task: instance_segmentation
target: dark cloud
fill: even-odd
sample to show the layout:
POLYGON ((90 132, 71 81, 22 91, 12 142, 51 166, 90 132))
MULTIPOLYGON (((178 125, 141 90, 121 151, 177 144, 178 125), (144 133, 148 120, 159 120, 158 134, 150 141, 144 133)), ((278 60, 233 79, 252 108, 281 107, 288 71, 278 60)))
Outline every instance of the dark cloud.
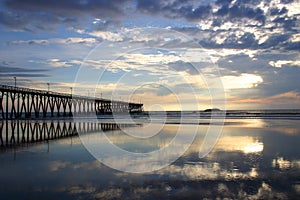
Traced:
POLYGON ((115 17, 120 16, 123 12, 123 6, 126 1, 120 0, 109 0, 111 1, 103 0, 62 0, 64 1, 58 0, 49 0, 45 1, 35 0, 6 0, 4 4, 8 7, 13 9, 17 11, 22 11, 37 12, 41 13, 43 12, 52 13, 60 17, 73 16, 85 14, 97 16, 101 17, 106 16, 115 17))
POLYGON ((37 40, 39 41, 35 40, 30 40, 26 41, 15 41, 7 42, 7 45, 12 45, 23 44, 34 45, 38 44, 42 44, 44 45, 49 44, 49 41, 47 40, 37 40))
POLYGON ((29 77, 34 78, 36 78, 41 77, 39 78, 45 77, 49 77, 49 75, 43 74, 37 74, 39 73, 35 74, 28 74, 18 73, 2 74, 0 72, 0 76, 3 77, 26 77, 31 78, 29 77))
POLYGON ((276 24, 276 26, 282 27, 287 31, 294 31, 295 27, 297 27, 297 18, 295 17, 290 17, 285 16, 281 17, 278 17, 272 21, 276 24))
POLYGON ((229 17, 234 19, 235 18, 247 18, 256 20, 262 22, 263 24, 265 23, 265 19, 264 12, 259 8, 254 9, 254 8, 243 6, 239 6, 235 5, 229 9, 229 17))
POLYGON ((288 4, 294 2, 294 0, 281 0, 281 3, 286 4, 288 4))
MULTIPOLYGON (((212 31, 215 27, 220 27, 227 22, 231 22, 236 25, 237 23, 241 28, 244 26, 252 26, 258 28, 263 32, 268 15, 272 15, 274 26, 269 29, 278 29, 283 28, 287 31, 280 36, 272 34, 269 40, 259 46, 252 33, 245 33, 242 37, 238 38, 231 30, 223 30, 223 32, 228 32, 227 37, 224 43, 218 44, 213 38, 209 39, 206 38, 199 43, 204 47, 211 48, 251 48, 251 49, 276 47, 286 41, 291 34, 295 32, 295 27, 297 27, 297 17, 287 16, 288 8, 288 4, 292 2, 287 0, 282 2, 287 5, 280 9, 274 7, 270 9, 269 13, 266 13, 260 8, 256 6, 262 2, 259 0, 222 0, 203 2, 205 1, 181 0, 167 1, 157 0, 136 0, 136 2, 130 1, 114 0, 110 1, 102 0, 50 0, 46 1, 32 0, 7 0, 2 4, 8 8, 4 11, 0 11, 0 24, 15 30, 36 31, 34 30, 52 31, 59 25, 63 25, 74 28, 90 28, 93 30, 110 30, 111 27, 117 28, 122 26, 122 17, 129 16, 127 11, 133 12, 136 5, 136 13, 143 13, 149 15, 157 15, 172 19, 178 18, 193 22, 201 23, 202 20, 211 22, 210 35, 214 35, 216 31, 212 31), (96 19, 92 25, 90 18, 87 24, 86 17, 88 16, 96 19), (215 10, 218 4, 218 11, 215 10), (131 10, 126 9, 131 6, 131 10)), ((192 36, 196 33, 204 30, 194 27, 184 30, 180 26, 180 30, 192 36)), ((201 34, 197 34, 197 38, 201 34)))
POLYGON ((223 76, 224 75, 238 75, 244 73, 257 73, 262 74, 266 71, 270 70, 271 68, 269 64, 268 65, 269 60, 267 59, 254 59, 254 60, 247 55, 243 54, 239 54, 237 55, 227 56, 219 60, 217 64, 222 69, 226 69, 222 71, 223 76))
MULTIPOLYGON (((185 62, 181 60, 180 61, 172 62, 168 63, 169 70, 170 69, 176 71, 184 71, 188 73, 189 74, 194 75, 199 74, 200 70, 199 72, 200 69, 195 69, 197 68, 190 63, 185 62)), ((207 66, 207 63, 206 64, 207 66)))
POLYGON ((283 9, 275 8, 271 8, 270 11, 270 15, 272 16, 277 15, 281 15, 287 13, 288 11, 286 7, 281 8, 283 9))
POLYGON ((228 56, 219 60, 217 64, 220 68, 221 74, 225 76, 229 75, 238 76, 243 73, 255 74, 260 75, 263 79, 263 83, 259 84, 257 87, 245 90, 245 93, 243 93, 243 89, 230 91, 232 94, 239 96, 241 95, 245 98, 260 98, 269 97, 280 94, 285 93, 292 91, 300 93, 300 80, 298 76, 300 72, 300 66, 292 66, 292 64, 287 64, 282 66, 282 68, 278 68, 272 67, 269 63, 270 61, 285 60, 296 60, 298 55, 299 54, 261 54, 257 55, 255 59, 251 58, 243 53, 238 55, 228 56))
POLYGON ((180 15, 188 19, 192 20, 203 19, 209 16, 210 13, 212 8, 210 5, 201 5, 196 8, 192 8, 192 6, 184 7, 179 10, 180 15))
POLYGON ((257 7, 263 2, 260 0, 238 0, 234 1, 230 0, 217 0, 216 2, 212 2, 182 1, 177 0, 173 1, 161 1, 157 0, 153 1, 141 0, 137 0, 137 10, 150 15, 158 15, 173 19, 178 18, 185 19, 192 22, 199 22, 200 28, 190 27, 185 28, 183 27, 173 29, 188 34, 194 38, 198 38, 199 44, 206 48, 210 48, 253 49, 278 49, 283 48, 293 50, 297 50, 299 45, 296 43, 289 43, 288 41, 297 31, 297 17, 287 15, 288 11, 288 4, 294 1, 287 0, 281 1, 285 6, 281 8, 271 7, 271 2, 267 0, 264 2, 267 7, 269 6, 269 10, 265 13, 262 8, 257 7), (253 32, 244 32, 243 28, 245 26, 248 28, 255 28, 261 35, 268 34, 269 38, 261 44, 253 32), (201 30, 201 23, 203 19, 207 22, 211 22, 211 26, 209 30, 201 30), (231 22, 233 25, 233 29, 221 30, 221 26, 227 22, 231 22), (226 39, 220 44, 217 40, 218 33, 227 33, 222 36, 226 39), (236 34, 235 31, 242 31, 245 35, 236 34), (209 35, 208 38, 204 36, 200 36, 200 32, 209 35), (217 11, 215 11, 215 4, 219 7, 217 11), (283 28, 286 32, 280 32, 278 31, 283 28), (267 28, 265 26, 267 22, 267 28))
MULTIPOLYGON (((137 0, 137 10, 138 10, 144 13, 151 14, 159 14, 166 17, 171 18, 184 18, 189 21, 193 21, 201 19, 206 19, 214 15, 218 16, 222 17, 226 17, 231 20, 242 18, 247 18, 259 21, 264 24, 265 20, 264 12, 259 8, 254 8, 250 6, 246 6, 243 1, 238 1, 233 5, 230 6, 231 1, 223 0, 215 2, 217 5, 221 5, 221 8, 217 12, 213 14, 212 10, 214 5, 211 3, 206 3, 196 4, 197 1, 179 1, 181 0, 173 1, 161 1, 137 0)), ((260 1, 250 1, 252 3, 256 4, 260 1)), ((249 4, 249 1, 246 3, 249 4)))
POLYGON ((300 42, 289 42, 284 45, 286 50, 291 50, 300 51, 300 42))
POLYGON ((217 0, 216 3, 218 5, 228 5, 234 0, 217 0))
POLYGON ((264 43, 260 44, 260 48, 266 49, 267 48, 277 48, 281 46, 282 46, 283 42, 287 41, 291 36, 291 34, 273 34, 275 35, 271 35, 264 43))
POLYGON ((24 17, 14 13, 4 11, 0 11, 0 23, 9 28, 14 30, 18 30, 20 29, 24 30, 28 30, 30 29, 26 28, 29 24, 29 20, 26 20, 24 17))
POLYGON ((119 20, 107 19, 106 20, 102 20, 94 21, 93 30, 98 31, 108 30, 110 28, 114 26, 117 27, 121 26, 122 24, 119 20))
POLYGON ((8 9, 0 11, 0 23, 5 26, 13 30, 36 31, 36 30, 49 31, 55 30, 58 25, 64 25, 68 27, 73 27, 78 28, 87 27, 87 22, 89 25, 92 21, 87 21, 87 17, 100 18, 108 18, 116 19, 124 15, 124 11, 127 1, 119 0, 112 0, 108 1, 104 0, 50 0, 45 1, 33 0, 7 0, 2 4, 8 9))
POLYGON ((21 30, 31 32, 35 32, 36 30, 47 31, 54 31, 57 25, 61 25, 74 26, 77 24, 77 20, 74 19, 60 18, 59 17, 49 13, 37 13, 31 12, 31 13, 26 11, 22 12, 18 11, 19 12, 11 11, 0 11, 0 24, 1 24, 13 30, 21 30))
POLYGON ((166 17, 171 18, 184 18, 190 20, 195 20, 207 18, 211 11, 212 8, 210 4, 207 4, 194 6, 190 3, 191 1, 184 0, 182 1, 178 0, 174 1, 161 1, 153 0, 155 1, 143 0, 137 0, 137 10, 148 14, 159 14, 166 17))
POLYGON ((158 13, 165 10, 170 9, 170 6, 164 6, 160 4, 161 2, 156 0, 152 1, 144 0, 137 0, 137 9, 146 13, 158 13))
MULTIPOLYGON (((221 73, 224 75, 232 75, 244 73, 255 73, 263 75, 266 73, 273 73, 275 69, 276 70, 279 70, 279 68, 275 68, 270 65, 269 63, 270 61, 285 60, 296 60, 298 55, 297 53, 293 54, 267 53, 256 54, 255 58, 252 58, 247 55, 243 53, 240 54, 223 57, 217 63, 217 65, 221 68, 226 70, 221 73)), ((288 66, 286 67, 290 67, 292 66, 288 66)))
POLYGON ((262 84, 257 88, 263 91, 263 96, 271 96, 292 91, 299 93, 300 93, 300 87, 299 89, 300 81, 299 77, 300 71, 300 67, 288 66, 284 66, 284 67, 276 69, 276 73, 275 74, 273 70, 273 73, 265 74, 263 78, 264 78, 264 84, 262 84))
POLYGON ((13 67, 2 65, 0 67, 0 76, 3 77, 15 77, 13 76, 22 77, 48 77, 49 75, 44 72, 46 72, 49 70, 41 69, 32 69, 17 67, 13 67))
POLYGON ((266 18, 263 11, 259 8, 253 8, 249 6, 236 4, 230 7, 228 6, 230 5, 226 4, 222 6, 216 13, 217 16, 226 17, 231 21, 242 18, 246 18, 255 20, 261 22, 263 25, 265 22, 266 18))
POLYGON ((245 49, 243 48, 252 49, 258 49, 259 45, 258 46, 258 42, 255 38, 254 34, 252 33, 246 32, 240 37, 239 37, 233 32, 234 33, 230 33, 225 36, 223 36, 227 38, 221 43, 217 43, 216 39, 214 38, 218 35, 215 35, 208 40, 206 39, 201 40, 199 43, 199 44, 205 48, 222 48, 241 49, 245 49))
MULTIPOLYGON (((202 47, 207 48, 213 48, 217 49, 219 48, 242 49, 254 49, 252 50, 263 49, 267 50, 270 49, 278 49, 283 48, 289 50, 299 50, 299 45, 297 42, 291 43, 293 42, 288 42, 290 38, 291 38, 293 34, 288 32, 284 33, 278 33, 270 34, 268 39, 262 43, 259 44, 259 43, 258 39, 256 39, 254 34, 252 33, 246 32, 241 36, 237 36, 234 31, 230 32, 228 30, 228 32, 225 36, 224 35, 225 39, 222 43, 218 43, 216 38, 218 34, 213 35, 208 39, 205 38, 199 41, 199 43, 202 47)), ((222 31, 218 32, 222 34, 222 31)))

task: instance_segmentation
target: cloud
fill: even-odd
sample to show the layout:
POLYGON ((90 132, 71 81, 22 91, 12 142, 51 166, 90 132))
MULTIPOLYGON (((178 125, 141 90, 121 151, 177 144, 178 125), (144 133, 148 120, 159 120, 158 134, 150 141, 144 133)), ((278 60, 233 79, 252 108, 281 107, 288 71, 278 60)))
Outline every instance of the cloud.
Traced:
POLYGON ((292 100, 290 99, 300 100, 300 94, 296 92, 292 91, 288 92, 280 94, 275 95, 271 97, 270 98, 270 99, 275 100, 279 99, 283 99, 288 100, 286 99, 292 100))
POLYGON ((119 0, 105 1, 107 0, 67 0, 63 1, 57 0, 43 1, 43 2, 36 0, 7 0, 3 3, 10 11, 2 11, 0 14, 0 23, 11 29, 16 30, 34 31, 37 30, 48 31, 59 25, 64 25, 69 27, 86 26, 86 21, 87 17, 98 18, 118 18, 124 15, 124 11, 127 3, 127 1, 119 0))
POLYGON ((221 77, 223 84, 225 89, 241 89, 257 87, 259 84, 263 83, 263 81, 262 77, 258 75, 244 73, 238 76, 225 76, 221 77))
POLYGON ((12 76, 21 77, 46 77, 50 75, 44 73, 48 71, 49 70, 41 69, 31 69, 18 67, 6 66, 2 66, 4 65, 0 66, 0 76, 3 77, 14 77, 12 76))
MULTIPOLYGON (((159 14, 172 19, 175 18, 185 18, 186 20, 193 21, 205 19, 214 15, 223 17, 223 19, 226 15, 228 19, 232 19, 247 18, 256 20, 264 24, 265 19, 264 12, 259 8, 254 8, 240 1, 234 1, 237 3, 231 3, 224 1, 217 1, 218 9, 215 8, 215 4, 210 1, 206 2, 186 1, 174 0, 176 1, 157 1, 137 0, 137 9, 143 13, 159 14)), ((258 4, 254 1, 250 2, 255 5, 258 4)))
POLYGON ((286 44, 285 45, 285 49, 288 50, 300 51, 300 41, 296 41, 298 42, 290 42, 286 44))
POLYGON ((249 55, 246 54, 242 51, 236 51, 235 54, 222 56, 218 61, 217 64, 221 69, 221 73, 224 75, 238 75, 242 73, 249 73, 249 74, 254 72, 259 74, 262 75, 269 69, 268 58, 260 58, 258 52, 254 51, 254 53, 253 58, 251 54, 249 55))
MULTIPOLYGON (((237 88, 228 92, 235 100, 244 101, 260 104, 266 104, 268 98, 280 94, 286 93, 292 91, 299 93, 300 91, 298 86, 300 83, 296 75, 300 73, 300 69, 297 64, 299 54, 290 52, 286 53, 280 53, 276 51, 265 53, 267 52, 258 52, 252 57, 243 53, 232 55, 223 56, 217 63, 220 69, 221 74, 227 77, 229 83, 230 81, 230 77, 239 77, 242 73, 258 75, 264 81, 261 82, 253 76, 253 80, 257 80, 258 84, 254 87, 250 87, 246 90, 237 88)), ((232 79, 233 82, 238 81, 234 84, 229 84, 237 87, 241 86, 237 79, 232 79)), ((252 86, 250 82, 248 86, 252 86)))
POLYGON ((199 27, 187 28, 184 27, 180 28, 178 27, 174 29, 185 33, 198 40, 200 45, 201 45, 205 48, 222 49, 220 48, 241 49, 277 49, 284 48, 297 51, 299 50, 299 43, 297 43, 297 32, 299 25, 299 18, 297 17, 300 13, 299 11, 294 11, 290 14, 290 10, 295 10, 293 6, 297 7, 300 11, 300 6, 290 2, 284 5, 280 4, 274 4, 268 1, 217 1, 215 4, 211 3, 212 7, 212 11, 208 17, 197 21, 199 27), (222 10, 223 14, 218 13, 222 10), (275 10, 280 10, 277 12, 273 11, 275 10))
POLYGON ((221 17, 227 16, 231 20, 235 20, 241 18, 246 18, 255 20, 263 24, 265 23, 265 16, 263 10, 259 8, 253 8, 247 5, 248 4, 243 4, 239 1, 235 1, 237 2, 231 6, 228 4, 224 4, 216 13, 217 16, 223 16, 221 17))
POLYGON ((235 99, 229 100, 230 103, 235 104, 255 104, 255 103, 259 104, 268 105, 268 106, 273 105, 280 105, 286 107, 284 108, 288 108, 288 105, 294 105, 299 106, 300 104, 300 93, 293 91, 288 91, 290 92, 286 92, 282 93, 267 97, 246 98, 240 99, 235 99))
POLYGON ((92 21, 93 25, 93 30, 96 31, 106 31, 111 27, 115 27, 120 26, 120 28, 122 24, 121 23, 119 20, 111 19, 107 19, 95 18, 93 22, 92 21))
POLYGON ((200 73, 199 69, 198 69, 190 63, 182 61, 183 60, 179 60, 174 62, 169 62, 168 65, 169 69, 180 72, 181 71, 186 72, 191 75, 195 75, 200 73))
POLYGON ((177 55, 167 52, 161 52, 149 52, 125 53, 114 59, 113 58, 105 59, 87 59, 83 62, 76 60, 69 60, 70 63, 78 64, 82 64, 86 67, 91 67, 97 69, 105 69, 109 71, 117 73, 117 72, 122 71, 126 72, 141 71, 151 73, 152 75, 157 74, 163 75, 163 71, 169 71, 170 74, 175 72, 182 67, 186 66, 187 68, 181 70, 183 71, 187 70, 191 72, 193 71, 191 64, 181 61, 181 56, 177 55))
POLYGON ((53 67, 69 67, 73 66, 72 64, 65 61, 61 61, 60 59, 55 58, 53 59, 49 59, 47 60, 47 64, 53 67))
POLYGON ((118 33, 114 33, 109 31, 93 31, 89 33, 87 33, 93 36, 98 37, 104 40, 115 42, 119 42, 124 40, 124 36, 118 33))
MULTIPOLYGON (((299 27, 300 1, 238 0, 197 1, 163 0, 149 1, 145 0, 127 1, 115 0, 111 1, 99 0, 68 0, 64 1, 54 0, 43 2, 36 0, 6 0, 1 2, 0 13, 0 24, 4 31, 11 30, 18 31, 37 32, 37 34, 27 33, 15 33, 10 36, 3 37, 3 41, 13 38, 18 38, 8 42, 4 47, 2 55, 5 60, 14 60, 27 66, 29 60, 43 66, 61 68, 52 71, 71 71, 82 64, 81 60, 92 47, 101 42, 108 44, 100 53, 101 57, 87 59, 84 64, 92 68, 93 72, 99 72, 107 66, 109 77, 106 81, 114 82, 117 76, 127 74, 133 80, 139 81, 143 78, 146 83, 160 83, 176 75, 183 75, 191 78, 186 81, 202 90, 202 84, 192 82, 198 71, 210 73, 213 65, 212 61, 216 62, 224 79, 226 88, 230 89, 230 96, 236 98, 253 99, 259 96, 266 98, 290 92, 299 92, 299 81, 297 77, 300 69, 299 59, 300 41, 299 27), (179 34, 167 34, 163 31, 151 31, 147 28, 131 30, 131 27, 144 27, 148 25, 162 27, 180 32, 179 34), (139 52, 135 49, 156 47, 167 49, 175 53, 139 52), (132 53, 115 55, 115 52, 127 52, 132 53), (190 64, 196 64, 199 69, 195 70, 190 64), (109 53, 114 54, 112 59, 107 59, 109 53), (189 37, 179 37, 183 33, 189 37), (20 52, 19 55, 10 52, 20 52), (204 53, 210 54, 204 57, 204 53)), ((12 68, 9 73, 4 72, 8 68, 2 68, 1 76, 43 77, 48 75, 43 71, 22 71, 23 68, 12 68)), ((174 77, 174 81, 179 86, 186 86, 182 80, 174 77)), ((173 86, 170 81, 166 84, 173 86)))
POLYGON ((24 28, 29 25, 29 21, 26 21, 24 18, 12 13, 13 12, 0 11, 0 23, 9 28, 15 30, 19 29, 28 30, 28 28, 24 28))
POLYGON ((3 77, 21 77, 36 78, 40 78, 49 77, 49 75, 45 74, 38 73, 34 74, 24 73, 18 73, 2 74, 0 72, 0 76, 3 77))
POLYGON ((276 61, 270 61, 269 64, 274 67, 279 68, 280 68, 284 66, 295 66, 300 67, 300 61, 298 60, 278 60, 276 61))
POLYGON ((85 37, 70 37, 68 38, 56 38, 37 40, 18 40, 7 42, 8 45, 20 45, 24 44, 33 45, 41 45, 58 44, 67 44, 65 45, 72 44, 80 44, 91 45, 99 43, 99 40, 95 39, 97 38, 85 37))
POLYGON ((68 15, 72 16, 84 13, 98 13, 98 15, 107 15, 111 16, 120 15, 122 12, 122 7, 126 1, 120 0, 114 0, 110 1, 102 0, 88 0, 84 1, 80 0, 67 0, 63 1, 57 0, 51 0, 44 2, 37 0, 6 0, 5 3, 6 6, 16 10, 22 10, 42 12, 48 12, 58 14, 61 16, 64 15, 68 15))
POLYGON ((26 11, 13 11, 7 10, 1 11, 0 9, 0 24, 1 24, 10 29, 15 31, 19 31, 36 32, 37 30, 49 32, 54 31, 55 28, 59 25, 74 25, 74 21, 70 20, 62 19, 58 17, 48 13, 34 13, 26 11))
MULTIPOLYGON (((126 35, 126 30, 121 28, 123 22, 128 20, 131 21, 131 15, 136 15, 141 17, 141 13, 151 18, 153 15, 173 19, 184 19, 188 22, 192 22, 192 28, 185 28, 185 26, 171 26, 172 29, 184 32, 199 41, 202 46, 206 48, 262 49, 277 48, 283 47, 289 50, 298 50, 299 44, 293 40, 289 41, 296 33, 298 18, 296 17, 299 13, 296 8, 300 7, 294 2, 282 2, 277 4, 267 1, 249 1, 245 2, 241 0, 231 1, 209 1, 205 2, 193 1, 181 1, 177 0, 159 1, 137 0, 137 2, 116 0, 107 2, 103 0, 98 1, 94 0, 86 1, 77 0, 73 1, 69 0, 65 1, 53 0, 41 3, 36 0, 8 0, 3 4, 9 9, 0 11, 1 18, 0 23, 15 30, 23 30, 27 31, 42 30, 46 31, 51 30, 58 25, 63 25, 76 32, 87 35, 87 34, 100 39, 116 42, 127 40, 133 42, 142 42, 148 45, 156 43, 157 38, 153 39, 149 35, 141 34, 145 39, 133 37, 126 35), (120 30, 123 34, 119 34, 120 30)), ((182 45, 187 45, 189 44, 175 39, 164 43, 170 47, 177 44, 182 45)), ((80 43, 91 44, 95 42, 83 40, 78 42, 74 41, 69 43, 80 43)), ((36 41, 32 40, 30 44, 48 44, 44 41, 36 41)))

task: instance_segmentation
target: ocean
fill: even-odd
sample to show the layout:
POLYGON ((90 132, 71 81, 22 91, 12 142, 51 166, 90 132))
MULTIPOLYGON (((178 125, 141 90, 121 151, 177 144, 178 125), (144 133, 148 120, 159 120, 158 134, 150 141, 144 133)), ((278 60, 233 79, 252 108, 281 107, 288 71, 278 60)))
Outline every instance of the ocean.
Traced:
POLYGON ((300 110, 231 110, 226 112, 185 111, 181 112, 152 112, 129 119, 121 115, 117 115, 113 118, 101 118, 95 119, 89 118, 42 120, 13 120, 0 122, 0 193, 1 199, 300 199, 300 110))

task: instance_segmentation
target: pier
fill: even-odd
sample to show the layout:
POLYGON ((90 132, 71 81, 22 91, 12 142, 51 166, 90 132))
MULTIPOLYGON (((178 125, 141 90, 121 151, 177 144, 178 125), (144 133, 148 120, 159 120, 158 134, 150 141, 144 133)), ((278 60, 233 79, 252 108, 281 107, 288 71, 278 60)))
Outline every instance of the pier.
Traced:
POLYGON ((80 132, 80 134, 90 134, 102 132, 118 130, 129 127, 140 126, 135 124, 127 124, 105 123, 86 121, 74 122, 71 120, 67 121, 63 120, 5 120, 0 122, 0 150, 11 147, 21 146, 27 144, 38 143, 47 141, 52 140, 56 140, 69 137, 78 136, 80 132))
POLYGON ((91 97, 61 93, 50 91, 31 89, 30 88, 16 87, 4 85, 0 85, 0 119, 29 119, 69 117, 76 116, 85 116, 93 114, 102 115, 116 113, 137 113, 143 111, 143 104, 113 100, 101 98, 91 97))

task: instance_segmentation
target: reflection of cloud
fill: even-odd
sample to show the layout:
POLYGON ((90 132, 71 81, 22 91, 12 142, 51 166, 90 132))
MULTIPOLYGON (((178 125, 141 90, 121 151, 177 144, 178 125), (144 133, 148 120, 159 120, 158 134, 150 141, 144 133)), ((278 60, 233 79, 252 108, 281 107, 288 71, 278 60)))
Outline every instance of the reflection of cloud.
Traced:
POLYGON ((291 160, 293 161, 286 160, 282 157, 279 157, 272 160, 272 167, 282 169, 282 170, 286 169, 295 168, 299 168, 300 170, 300 160, 291 160))
POLYGON ((54 142, 61 145, 66 145, 70 146, 75 145, 81 145, 81 142, 79 137, 77 136, 72 136, 72 137, 61 139, 54 142))
POLYGON ((156 172, 160 175, 168 176, 171 178, 181 178, 191 180, 231 180, 238 179, 240 180, 245 179, 249 179, 254 178, 258 176, 258 173, 256 168, 251 168, 251 170, 247 172, 242 172, 236 169, 227 169, 223 168, 218 164, 220 163, 212 162, 187 162, 189 163, 185 163, 183 166, 171 165, 166 167, 156 172))
POLYGON ((269 129, 273 131, 280 132, 282 134, 290 135, 293 136, 297 136, 298 134, 298 130, 299 130, 298 128, 286 127, 272 127, 269 129))
POLYGON ((300 184, 295 184, 296 185, 293 185, 294 189, 298 195, 299 193, 300 195, 300 184))
POLYGON ((98 169, 100 168, 101 164, 98 160, 96 160, 92 162, 83 162, 79 164, 76 164, 72 165, 72 167, 74 170, 79 169, 91 170, 98 169))
POLYGON ((278 165, 279 169, 287 169, 291 168, 292 164, 289 160, 284 160, 284 158, 282 157, 278 157, 280 158, 273 159, 272 163, 272 167, 277 167, 278 165))
POLYGON ((49 168, 50 166, 50 171, 57 171, 61 169, 63 169, 70 165, 71 164, 70 162, 58 161, 54 161, 50 163, 49 168))
POLYGON ((83 187, 77 186, 73 186, 75 187, 71 187, 66 190, 71 194, 76 194, 89 193, 87 194, 91 193, 94 193, 96 190, 96 188, 92 186, 83 187))
POLYGON ((101 164, 98 160, 96 160, 92 162, 83 162, 78 164, 74 164, 70 162, 60 161, 54 161, 50 163, 49 168, 50 166, 50 171, 57 171, 62 170, 68 168, 75 170, 82 169, 87 170, 91 170, 100 169, 98 168, 102 165, 101 164))
POLYGON ((119 189, 111 189, 105 190, 101 192, 98 192, 93 195, 93 198, 98 199, 119 199, 122 195, 123 192, 126 192, 122 190, 124 189, 117 188, 119 189))
MULTIPOLYGON (((279 192, 275 191, 271 186, 264 182, 262 182, 261 186, 258 190, 256 194, 250 195, 248 193, 247 198, 251 199, 288 199, 286 195, 286 194, 279 192)), ((242 197, 246 198, 246 195, 242 197)))
POLYGON ((229 152, 236 151, 240 151, 246 154, 251 153, 258 153, 263 151, 263 143, 260 142, 256 139, 252 137, 248 136, 224 136, 220 138, 219 138, 218 142, 214 149, 214 151, 224 151, 229 152))
POLYGON ((159 169, 172 163, 186 151, 192 143, 197 132, 197 127, 193 126, 183 125, 179 127, 176 135, 172 134, 169 135, 162 130, 161 134, 158 134, 153 137, 138 140, 135 138, 128 137, 124 134, 115 134, 100 133, 96 135, 82 135, 81 139, 86 148, 98 159, 106 165, 118 170, 138 173, 147 172, 159 169), (116 143, 121 145, 114 145, 114 141, 113 138, 116 139, 116 143), (160 144, 166 147, 165 148, 159 149, 160 144), (164 145, 164 143, 170 141, 168 145, 164 145))

